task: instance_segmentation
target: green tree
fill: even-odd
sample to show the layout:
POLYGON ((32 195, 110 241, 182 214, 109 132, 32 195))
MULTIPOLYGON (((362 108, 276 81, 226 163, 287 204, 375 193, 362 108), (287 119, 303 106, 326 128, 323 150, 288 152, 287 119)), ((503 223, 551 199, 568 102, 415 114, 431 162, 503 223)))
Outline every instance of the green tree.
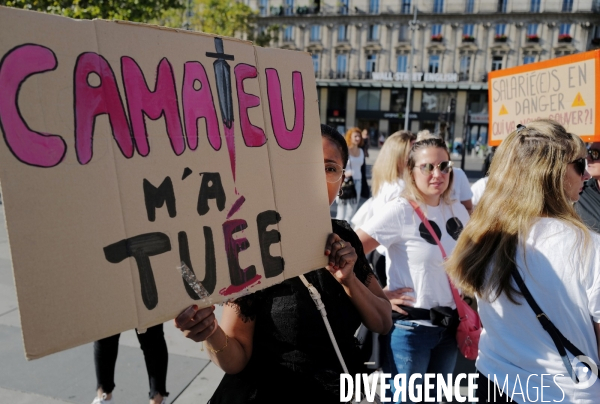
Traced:
POLYGON ((164 12, 154 23, 175 28, 183 28, 230 37, 241 37, 249 40, 260 46, 268 46, 272 40, 276 38, 279 29, 277 25, 272 25, 263 30, 258 30, 256 24, 257 13, 244 3, 234 0, 190 0, 189 11, 172 9, 164 12))
POLYGON ((146 22, 159 17, 163 14, 165 10, 182 9, 183 6, 180 0, 92 0, 0 0, 0 5, 58 14, 73 18, 82 19, 91 19, 95 18, 110 19, 118 19, 139 22, 146 22))

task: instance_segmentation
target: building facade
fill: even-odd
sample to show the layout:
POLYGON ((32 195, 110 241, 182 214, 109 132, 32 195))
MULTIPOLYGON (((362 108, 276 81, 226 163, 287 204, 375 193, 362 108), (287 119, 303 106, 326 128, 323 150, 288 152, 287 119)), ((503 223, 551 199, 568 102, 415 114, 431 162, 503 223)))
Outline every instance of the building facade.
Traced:
POLYGON ((245 0, 259 12, 258 30, 277 24, 280 28, 278 38, 270 46, 311 52, 318 88, 321 121, 343 130, 355 126, 369 129, 372 134, 389 134, 404 128, 411 62, 413 67, 408 128, 414 132, 425 128, 441 134, 450 140, 467 136, 471 144, 487 142, 487 72, 600 48, 600 0, 245 0), (415 7, 417 11, 417 23, 412 23, 415 7))

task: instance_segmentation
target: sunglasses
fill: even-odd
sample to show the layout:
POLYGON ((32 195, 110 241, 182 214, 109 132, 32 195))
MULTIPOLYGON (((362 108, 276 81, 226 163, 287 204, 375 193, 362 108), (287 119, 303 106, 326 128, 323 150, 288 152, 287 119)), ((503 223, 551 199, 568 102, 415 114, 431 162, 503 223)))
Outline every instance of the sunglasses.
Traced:
POLYGON ((583 176, 584 175, 587 168, 587 159, 585 158, 580 158, 571 162, 570 164, 574 164, 574 168, 577 173, 581 176, 583 176))
POLYGON ((447 174, 451 172, 452 170, 452 165, 453 165, 452 161, 444 161, 437 165, 434 165, 430 163, 421 165, 420 164, 419 168, 422 174, 427 175, 431 175, 437 167, 439 169, 442 174, 447 174))
POLYGON ((600 150, 596 149, 589 149, 588 152, 588 156, 592 159, 590 160, 595 161, 600 160, 600 150))

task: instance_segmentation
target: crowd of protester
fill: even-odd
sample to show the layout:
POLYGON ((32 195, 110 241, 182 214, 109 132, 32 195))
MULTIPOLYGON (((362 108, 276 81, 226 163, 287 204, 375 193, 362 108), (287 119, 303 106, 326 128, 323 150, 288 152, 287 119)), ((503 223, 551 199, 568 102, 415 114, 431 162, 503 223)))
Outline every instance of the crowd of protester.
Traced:
POLYGON ((431 374, 452 374, 459 354, 456 326, 465 319, 458 316, 453 284, 459 288, 463 297, 474 296, 483 326, 475 365, 479 373, 478 402, 524 402, 526 395, 512 388, 511 381, 528 381, 532 375, 547 374, 555 376, 553 384, 536 378, 526 389, 545 389, 545 400, 594 404, 600 396, 600 382, 581 388, 587 369, 572 358, 590 359, 589 369, 597 375, 600 327, 600 142, 589 145, 554 121, 540 120, 516 127, 486 159, 485 177, 470 186, 465 172, 455 167, 445 141, 430 133, 395 132, 384 141, 372 169, 372 195, 366 180, 366 159, 370 141, 360 128, 352 128, 344 135, 322 124, 323 161, 330 204, 337 203, 337 215, 324 248, 328 266, 225 304, 221 320, 216 319, 213 308, 188 307, 174 322, 187 338, 204 343, 213 361, 226 372, 210 403, 230 403, 313 402, 340 402, 340 373, 365 373, 364 358, 354 336, 360 325, 385 337, 380 349, 381 371, 389 375, 390 399, 395 391, 394 375, 431 374), (330 326, 323 323, 319 301, 324 304, 330 326), (507 379, 509 388, 496 384, 507 379), (315 287, 321 300, 313 297, 315 287))

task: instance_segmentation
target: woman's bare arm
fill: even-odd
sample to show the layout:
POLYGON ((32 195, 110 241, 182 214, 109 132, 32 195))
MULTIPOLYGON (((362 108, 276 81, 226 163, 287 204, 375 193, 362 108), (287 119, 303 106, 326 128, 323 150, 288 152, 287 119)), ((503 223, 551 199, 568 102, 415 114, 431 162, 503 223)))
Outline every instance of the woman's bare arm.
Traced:
POLYGON ((175 325, 183 332, 185 336, 197 342, 204 341, 212 361, 228 374, 236 374, 243 370, 249 361, 252 354, 252 346, 255 322, 251 320, 243 321, 232 306, 225 304, 220 326, 214 315, 214 306, 198 310, 195 306, 189 307, 175 319, 175 325))
POLYGON ((362 230, 357 228, 356 232, 363 246, 364 252, 365 254, 369 254, 371 252, 381 244, 378 242, 368 234, 362 230))
POLYGON ((391 305, 389 301, 385 296, 380 286, 374 277, 367 287, 356 276, 354 272, 354 266, 358 258, 355 250, 350 243, 344 241, 337 234, 331 233, 327 241, 325 252, 329 257, 329 263, 326 268, 342 286, 352 302, 357 309, 365 326, 372 331, 382 334, 387 334, 390 330, 392 326, 391 313, 391 305))

